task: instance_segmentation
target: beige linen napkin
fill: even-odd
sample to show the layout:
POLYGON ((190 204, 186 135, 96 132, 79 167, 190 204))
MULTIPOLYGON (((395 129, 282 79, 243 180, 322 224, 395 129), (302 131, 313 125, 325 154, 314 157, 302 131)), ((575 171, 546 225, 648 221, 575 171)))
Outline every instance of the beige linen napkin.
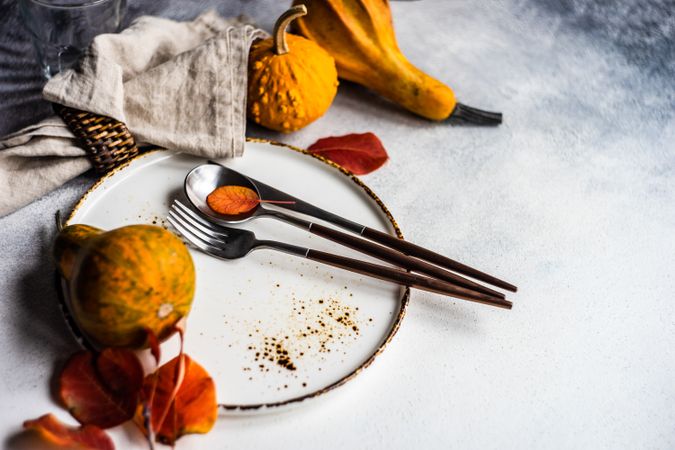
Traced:
MULTIPOLYGON (((49 81, 43 91, 44 98, 53 102, 112 117, 125 123, 138 142, 187 152, 216 159, 242 155, 245 138, 245 112, 248 51, 254 39, 265 36, 264 32, 238 19, 224 19, 213 12, 207 12, 191 22, 178 22, 155 17, 141 17, 120 34, 106 34, 96 37, 78 68, 65 71, 49 81)), ((0 216, 8 214, 91 168, 84 150, 78 147, 74 137, 60 118, 55 116, 5 137, 0 142, 0 192, 0 216)))

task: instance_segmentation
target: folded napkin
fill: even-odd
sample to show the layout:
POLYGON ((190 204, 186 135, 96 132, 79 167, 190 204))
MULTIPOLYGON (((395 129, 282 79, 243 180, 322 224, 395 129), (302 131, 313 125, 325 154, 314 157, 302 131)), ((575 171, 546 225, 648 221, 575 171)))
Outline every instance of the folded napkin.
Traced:
MULTIPOLYGON (((68 70, 52 78, 43 89, 43 97, 52 102, 111 117, 125 123, 139 144, 148 144, 216 159, 241 156, 245 139, 247 65, 249 48, 253 41, 266 33, 239 19, 225 19, 211 11, 190 22, 178 22, 155 17, 141 17, 120 34, 104 34, 96 37, 77 68, 68 70)), ((84 150, 78 147, 74 136, 59 117, 54 116, 0 139, 0 191, 6 194, 0 197, 0 216, 8 214, 43 195, 89 169, 91 165, 84 150)))

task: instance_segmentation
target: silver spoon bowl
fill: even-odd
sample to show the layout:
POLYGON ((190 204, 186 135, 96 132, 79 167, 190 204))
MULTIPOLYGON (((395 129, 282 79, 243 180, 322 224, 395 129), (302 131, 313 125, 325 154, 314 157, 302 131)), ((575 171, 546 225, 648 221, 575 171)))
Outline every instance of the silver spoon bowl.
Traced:
POLYGON ((219 214, 211 209, 206 202, 207 197, 218 187, 229 185, 246 187, 254 191, 260 198, 260 193, 255 185, 246 177, 240 174, 225 170, 220 165, 208 163, 198 166, 191 170, 185 178, 184 189, 186 195, 191 204, 203 214, 219 224, 236 224, 245 222, 257 216, 271 216, 284 221, 285 217, 281 217, 279 212, 266 208, 260 203, 247 212, 236 215, 219 214))

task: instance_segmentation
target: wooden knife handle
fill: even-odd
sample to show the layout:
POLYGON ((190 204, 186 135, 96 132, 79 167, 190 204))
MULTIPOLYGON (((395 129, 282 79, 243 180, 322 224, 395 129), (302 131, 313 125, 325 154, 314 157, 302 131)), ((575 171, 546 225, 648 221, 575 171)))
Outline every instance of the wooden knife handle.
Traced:
POLYGON ((447 269, 455 271, 490 284, 513 292, 518 291, 516 286, 473 268, 414 244, 410 242, 371 228, 367 227, 362 231, 362 236, 386 246, 395 249, 408 255, 413 256, 438 265, 447 269))
POLYGON ((447 283, 443 281, 410 273, 400 269, 388 267, 311 249, 305 254, 308 259, 371 277, 395 283, 449 296, 508 309, 511 309, 512 305, 508 300, 473 291, 447 283))
POLYGON ((359 237, 330 228, 313 222, 309 228, 310 232, 321 237, 329 239, 348 247, 403 268, 423 273, 447 282, 472 290, 484 293, 496 297, 505 298, 504 294, 448 271, 438 266, 434 265, 392 249, 359 237))

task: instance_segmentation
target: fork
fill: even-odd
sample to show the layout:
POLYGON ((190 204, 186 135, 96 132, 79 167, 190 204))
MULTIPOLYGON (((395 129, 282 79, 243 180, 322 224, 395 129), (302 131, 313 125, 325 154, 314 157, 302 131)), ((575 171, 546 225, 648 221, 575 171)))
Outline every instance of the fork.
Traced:
POLYGON ((252 231, 213 224, 196 213, 178 200, 174 200, 168 215, 168 221, 186 240, 204 252, 215 257, 228 260, 242 258, 255 249, 273 249, 360 274, 395 283, 449 296, 508 309, 512 308, 512 303, 507 300, 461 287, 436 279, 410 273, 404 270, 380 265, 278 241, 257 239, 252 231))

